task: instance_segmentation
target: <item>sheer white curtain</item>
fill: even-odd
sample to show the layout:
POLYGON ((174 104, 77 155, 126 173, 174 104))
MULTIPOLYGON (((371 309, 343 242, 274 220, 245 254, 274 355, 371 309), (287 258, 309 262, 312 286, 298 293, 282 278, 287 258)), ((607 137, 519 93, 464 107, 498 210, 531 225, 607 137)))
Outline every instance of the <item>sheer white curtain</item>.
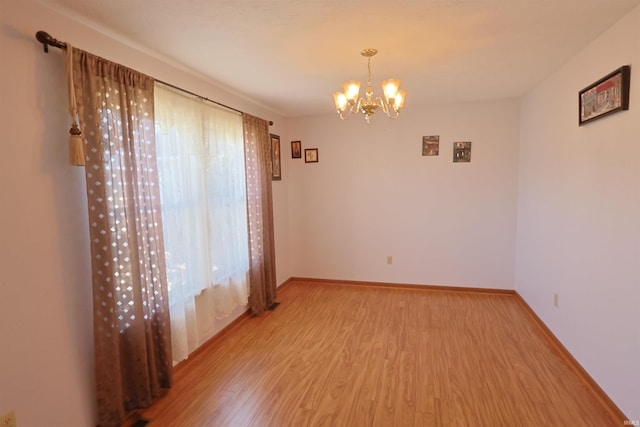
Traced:
POLYGON ((157 153, 169 293, 174 362, 180 361, 212 335, 213 320, 227 316, 236 306, 247 304, 249 261, 243 132, 242 116, 189 96, 158 83, 155 90, 155 106, 157 153))

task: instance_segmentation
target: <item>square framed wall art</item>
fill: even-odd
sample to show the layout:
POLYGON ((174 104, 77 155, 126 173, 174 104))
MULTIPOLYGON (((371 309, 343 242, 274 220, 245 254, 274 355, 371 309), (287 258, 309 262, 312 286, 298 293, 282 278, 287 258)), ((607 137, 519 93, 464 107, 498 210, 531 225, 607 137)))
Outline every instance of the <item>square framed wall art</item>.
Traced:
POLYGON ((465 142, 454 142, 453 149, 453 163, 464 162, 470 162, 471 156, 471 144, 470 140, 465 142))
POLYGON ((317 163, 318 161, 318 151, 317 147, 312 149, 305 149, 305 163, 317 163))
POLYGON ((439 135, 434 136, 423 136, 422 141, 422 156, 439 156, 439 135))

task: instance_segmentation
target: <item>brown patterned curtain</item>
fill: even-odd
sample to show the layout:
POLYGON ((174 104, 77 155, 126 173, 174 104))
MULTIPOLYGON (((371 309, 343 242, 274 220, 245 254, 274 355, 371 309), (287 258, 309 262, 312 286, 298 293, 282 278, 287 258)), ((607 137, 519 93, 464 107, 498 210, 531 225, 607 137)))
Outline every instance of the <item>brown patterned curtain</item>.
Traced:
POLYGON ((273 212, 269 129, 268 124, 265 120, 244 113, 242 114, 244 131, 247 192, 247 203, 249 234, 250 258, 250 287, 249 304, 253 314, 260 314, 274 303, 276 298, 276 287, 275 254, 273 212))
POLYGON ((80 50, 73 50, 73 77, 81 129, 84 136, 86 159, 85 168, 88 202, 91 245, 95 352, 99 422, 101 426, 118 426, 131 409, 149 406, 162 389, 171 386, 172 376, 169 311, 155 149, 154 108, 154 81, 150 77, 80 50))

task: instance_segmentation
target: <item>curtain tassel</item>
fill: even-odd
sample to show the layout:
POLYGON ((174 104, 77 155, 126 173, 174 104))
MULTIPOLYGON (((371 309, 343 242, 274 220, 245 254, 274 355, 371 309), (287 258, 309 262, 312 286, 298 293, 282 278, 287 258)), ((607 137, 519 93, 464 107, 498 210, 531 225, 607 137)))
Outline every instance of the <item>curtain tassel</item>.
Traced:
POLYGON ((77 123, 74 122, 71 127, 69 133, 70 133, 69 142, 69 160, 71 165, 78 166, 83 166, 86 164, 85 160, 84 145, 82 135, 77 123))
POLYGON ((69 104, 69 112, 72 118, 73 122, 69 132, 70 133, 69 142, 69 161, 72 166, 85 166, 86 164, 83 138, 82 137, 82 132, 78 125, 78 112, 76 96, 74 85, 73 70, 73 48, 68 42, 66 45, 66 52, 65 63, 68 82, 69 104))

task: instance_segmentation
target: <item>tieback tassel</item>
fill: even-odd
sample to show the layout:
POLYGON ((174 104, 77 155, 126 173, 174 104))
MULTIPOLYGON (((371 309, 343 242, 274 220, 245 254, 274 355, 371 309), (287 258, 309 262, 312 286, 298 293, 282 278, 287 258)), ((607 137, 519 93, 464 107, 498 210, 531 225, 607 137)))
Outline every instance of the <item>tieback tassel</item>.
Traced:
POLYGON ((80 130, 77 124, 73 123, 69 131, 70 135, 69 140, 69 160, 71 165, 78 166, 83 166, 86 164, 85 160, 84 145, 80 130))

